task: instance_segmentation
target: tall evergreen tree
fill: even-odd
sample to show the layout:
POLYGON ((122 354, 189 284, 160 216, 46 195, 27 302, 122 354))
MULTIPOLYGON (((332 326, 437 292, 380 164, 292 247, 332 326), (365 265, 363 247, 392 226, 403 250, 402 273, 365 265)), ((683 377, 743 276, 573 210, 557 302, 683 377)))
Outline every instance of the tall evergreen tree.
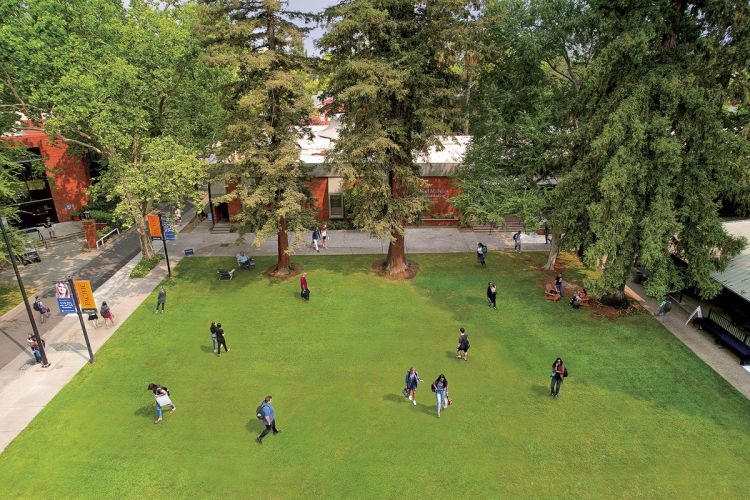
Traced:
POLYGON ((342 173, 349 188, 347 202, 356 225, 376 237, 388 236, 390 241, 385 270, 390 275, 399 275, 407 270, 404 233, 405 226, 416 221, 428 206, 419 188, 422 182, 415 158, 433 146, 440 146, 440 136, 452 134, 461 120, 462 73, 457 67, 463 54, 467 20, 471 17, 470 2, 451 0, 416 2, 409 0, 347 0, 324 11, 329 27, 319 43, 327 59, 329 70, 326 94, 334 99, 329 108, 333 113, 343 109, 342 126, 339 138, 327 160, 342 173))
POLYGON ((743 113, 729 113, 726 108, 732 77, 747 69, 750 58, 750 6, 743 0, 689 3, 682 0, 640 1, 592 3, 591 10, 601 30, 602 41, 576 101, 582 120, 575 139, 578 150, 573 167, 558 188, 561 199, 585 201, 563 204, 562 216, 572 223, 566 228, 571 242, 583 246, 584 262, 602 267, 601 278, 594 283, 596 290, 622 298, 625 284, 637 263, 651 270, 645 290, 657 297, 670 290, 694 287, 706 298, 720 292, 720 285, 710 277, 712 271, 723 268, 741 249, 744 242, 725 233, 719 214, 722 200, 733 199, 746 204, 750 181, 747 102, 742 103, 743 113), (677 265, 671 255, 679 257, 685 265, 677 265))
POLYGON ((221 160, 214 175, 215 180, 234 187, 224 200, 240 200, 243 209, 238 216, 242 233, 252 231, 256 233, 255 244, 259 246, 266 237, 277 236, 277 257, 276 274, 288 274, 293 247, 289 246, 288 232, 296 233, 295 243, 299 245, 304 239, 301 233, 314 222, 309 206, 310 196, 305 181, 308 177, 299 157, 298 140, 308 131, 304 126, 312 110, 312 97, 306 90, 306 75, 310 73, 309 61, 303 54, 302 41, 307 29, 297 23, 312 19, 311 15, 288 10, 285 2, 274 0, 229 0, 209 2, 208 21, 211 61, 232 68, 237 78, 225 87, 224 100, 228 120, 219 155, 221 160))

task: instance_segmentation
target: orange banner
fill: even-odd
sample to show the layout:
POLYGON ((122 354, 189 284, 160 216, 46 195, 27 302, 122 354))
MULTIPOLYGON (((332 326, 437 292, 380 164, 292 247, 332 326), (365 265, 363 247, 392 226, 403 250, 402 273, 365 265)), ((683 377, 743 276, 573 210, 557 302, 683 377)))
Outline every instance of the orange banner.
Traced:
POLYGON ((147 219, 149 230, 150 235, 152 239, 156 238, 161 239, 161 232, 159 220, 159 215, 155 214, 147 214, 147 219))
POLYGON ((81 311, 88 314, 95 313, 97 310, 95 301, 90 282, 87 280, 73 280, 79 304, 81 311))

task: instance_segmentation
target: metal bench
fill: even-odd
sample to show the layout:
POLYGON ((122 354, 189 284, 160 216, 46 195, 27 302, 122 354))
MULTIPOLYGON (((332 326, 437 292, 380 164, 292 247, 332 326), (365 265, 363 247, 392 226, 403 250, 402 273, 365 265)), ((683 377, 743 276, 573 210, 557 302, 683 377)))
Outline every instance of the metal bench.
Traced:
POLYGON ((225 269, 219 269, 217 272, 220 281, 221 280, 230 280, 232 279, 235 272, 234 268, 230 270, 229 271, 225 269))
POLYGON ((739 356, 741 365, 750 364, 750 346, 748 343, 750 336, 747 332, 735 325, 728 319, 711 310, 708 316, 703 318, 696 318, 693 323, 698 328, 704 330, 713 335, 716 343, 724 346, 739 356))

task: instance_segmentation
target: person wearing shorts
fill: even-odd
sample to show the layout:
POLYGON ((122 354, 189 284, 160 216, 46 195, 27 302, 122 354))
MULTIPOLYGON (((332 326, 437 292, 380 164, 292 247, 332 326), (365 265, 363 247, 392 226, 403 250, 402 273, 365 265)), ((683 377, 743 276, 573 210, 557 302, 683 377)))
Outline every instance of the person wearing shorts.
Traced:
POLYGON ((409 400, 412 401, 413 405, 416 406, 416 393, 419 384, 422 380, 414 367, 411 367, 406 375, 405 384, 408 395, 409 400))
POLYGON ((110 308, 105 300, 100 308, 100 314, 104 321, 104 326, 108 328, 108 323, 113 326, 114 324, 114 318, 110 308))
POLYGON ((327 231, 328 233, 328 229, 327 224, 323 224, 325 225, 321 228, 321 233, 322 244, 324 249, 327 249, 328 236, 327 231))
POLYGON ((470 345, 468 335, 463 327, 461 327, 457 345, 456 354, 457 359, 463 359, 467 361, 468 352, 470 345))
POLYGON ((88 319, 89 325, 93 325, 96 328, 100 327, 99 326, 99 317, 96 312, 95 312, 88 315, 88 319))

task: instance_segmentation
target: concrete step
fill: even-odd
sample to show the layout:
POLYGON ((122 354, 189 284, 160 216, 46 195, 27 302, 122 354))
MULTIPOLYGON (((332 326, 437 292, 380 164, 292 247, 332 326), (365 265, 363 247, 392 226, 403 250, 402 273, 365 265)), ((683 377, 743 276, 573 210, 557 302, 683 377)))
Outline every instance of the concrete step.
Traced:
POLYGON ((231 232, 231 226, 230 224, 222 223, 217 223, 212 227, 211 232, 214 233, 226 234, 231 232))

